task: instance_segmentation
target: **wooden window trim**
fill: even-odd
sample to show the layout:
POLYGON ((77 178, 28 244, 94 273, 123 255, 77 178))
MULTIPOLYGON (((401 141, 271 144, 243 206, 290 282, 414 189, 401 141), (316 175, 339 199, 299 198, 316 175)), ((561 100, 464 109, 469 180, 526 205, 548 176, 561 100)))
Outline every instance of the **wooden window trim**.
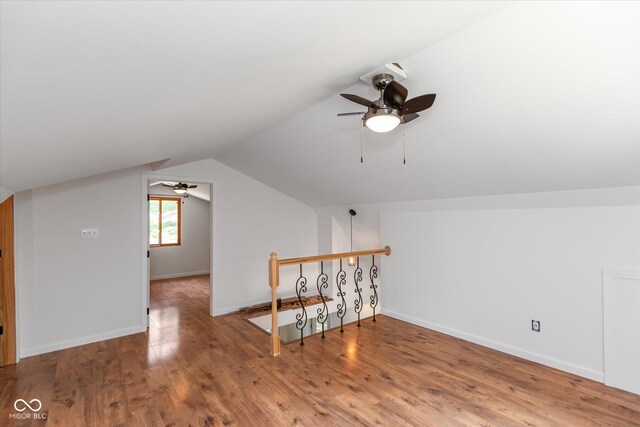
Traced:
POLYGON ((150 247, 154 248, 158 247, 162 247, 181 246, 181 212, 182 198, 178 197, 167 197, 151 196, 149 201, 155 200, 159 201, 159 210, 158 214, 159 218, 159 234, 158 239, 160 243, 158 244, 150 244, 150 247), (177 243, 162 243, 162 201, 177 201, 177 243))

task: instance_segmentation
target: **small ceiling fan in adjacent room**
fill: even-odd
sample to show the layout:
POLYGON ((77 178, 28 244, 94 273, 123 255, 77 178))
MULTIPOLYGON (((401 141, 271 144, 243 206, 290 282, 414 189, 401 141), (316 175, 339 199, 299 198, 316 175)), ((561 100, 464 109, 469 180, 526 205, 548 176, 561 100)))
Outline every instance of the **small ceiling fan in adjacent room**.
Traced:
MULTIPOLYGON (((432 107, 437 94, 427 94, 408 99, 408 90, 398 82, 392 73, 381 72, 378 74, 374 74, 371 81, 375 89, 381 93, 379 99, 371 101, 354 94, 339 94, 343 97, 353 102, 368 108, 366 112, 341 113, 337 116, 362 115, 362 125, 375 132, 382 133, 391 131, 401 124, 409 123, 419 117, 418 113, 432 107)), ((395 70, 397 74, 406 77, 406 73, 397 63, 386 64, 386 68, 395 70)))
POLYGON ((175 193, 180 194, 186 194, 188 189, 196 188, 199 186, 195 185, 191 185, 187 183, 178 182, 178 183, 174 185, 165 183, 161 184, 166 187, 172 188, 175 193))

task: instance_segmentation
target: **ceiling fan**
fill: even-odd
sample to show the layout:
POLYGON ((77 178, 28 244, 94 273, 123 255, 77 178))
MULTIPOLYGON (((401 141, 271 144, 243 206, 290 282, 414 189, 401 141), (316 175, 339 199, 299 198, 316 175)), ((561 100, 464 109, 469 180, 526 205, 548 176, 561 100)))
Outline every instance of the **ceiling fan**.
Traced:
POLYGON ((173 185, 165 183, 161 184, 166 187, 172 188, 174 192, 178 194, 182 194, 186 193, 188 189, 196 188, 198 186, 196 185, 191 185, 187 183, 178 182, 177 184, 173 185))
POLYGON ((408 90, 396 81, 392 74, 382 73, 373 76, 372 81, 373 86, 380 92, 380 98, 374 101, 370 101, 357 95, 351 94, 339 94, 343 97, 355 103, 368 107, 366 112, 339 113, 338 116, 362 115, 362 124, 374 132, 382 133, 391 131, 401 124, 407 123, 419 117, 417 113, 432 107, 437 94, 428 94, 408 99, 408 90))

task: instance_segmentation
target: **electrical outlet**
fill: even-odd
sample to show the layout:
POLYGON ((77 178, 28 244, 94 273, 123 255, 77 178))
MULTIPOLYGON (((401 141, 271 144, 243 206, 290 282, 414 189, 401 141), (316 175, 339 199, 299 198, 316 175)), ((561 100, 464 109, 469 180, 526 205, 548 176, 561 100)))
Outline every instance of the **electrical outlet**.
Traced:
POLYGON ((541 330, 541 322, 538 320, 532 320, 531 323, 531 327, 532 331, 536 332, 540 332, 541 330))

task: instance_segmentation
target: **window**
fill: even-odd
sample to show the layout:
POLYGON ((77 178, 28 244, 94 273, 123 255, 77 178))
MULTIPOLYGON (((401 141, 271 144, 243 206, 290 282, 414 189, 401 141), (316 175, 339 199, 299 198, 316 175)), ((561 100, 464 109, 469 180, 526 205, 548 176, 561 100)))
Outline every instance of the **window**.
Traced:
POLYGON ((181 244, 181 199, 168 197, 151 197, 149 209, 149 241, 150 245, 155 247, 162 246, 176 246, 181 244))

